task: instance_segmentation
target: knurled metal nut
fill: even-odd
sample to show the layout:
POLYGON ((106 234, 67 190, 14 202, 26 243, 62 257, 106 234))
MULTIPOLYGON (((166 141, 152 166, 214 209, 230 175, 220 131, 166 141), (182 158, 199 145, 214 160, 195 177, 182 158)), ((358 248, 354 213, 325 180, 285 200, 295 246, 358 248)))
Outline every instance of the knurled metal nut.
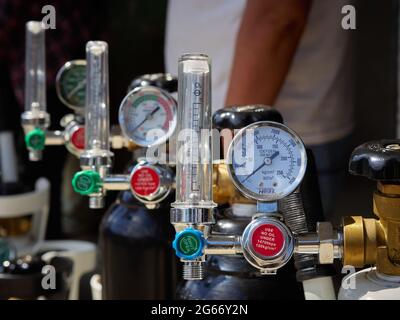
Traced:
POLYGON ((320 222, 318 223, 317 224, 317 231, 319 238, 319 263, 322 264, 332 264, 334 261, 334 255, 333 232, 333 228, 330 222, 320 222))

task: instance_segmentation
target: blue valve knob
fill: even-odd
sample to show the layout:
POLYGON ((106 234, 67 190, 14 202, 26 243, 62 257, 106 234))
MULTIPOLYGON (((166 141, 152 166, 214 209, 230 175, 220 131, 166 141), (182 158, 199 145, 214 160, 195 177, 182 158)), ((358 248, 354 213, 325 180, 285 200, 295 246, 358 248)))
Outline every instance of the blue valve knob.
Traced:
POLYGON ((198 230, 191 228, 186 229, 177 233, 173 242, 173 247, 178 257, 187 260, 193 260, 203 255, 203 251, 205 244, 205 240, 203 234, 198 230))

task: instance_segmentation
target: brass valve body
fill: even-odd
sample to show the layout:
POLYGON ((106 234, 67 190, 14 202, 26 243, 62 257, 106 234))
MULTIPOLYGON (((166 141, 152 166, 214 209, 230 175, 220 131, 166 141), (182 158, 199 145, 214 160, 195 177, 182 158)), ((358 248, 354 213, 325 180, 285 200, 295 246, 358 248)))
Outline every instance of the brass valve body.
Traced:
POLYGON ((358 216, 344 217, 343 222, 344 250, 343 264, 358 267, 362 267, 369 264, 377 266, 378 272, 390 275, 400 275, 400 185, 378 183, 378 190, 374 192, 373 199, 374 214, 380 219, 369 219, 358 216))
POLYGON ((233 184, 228 172, 227 166, 223 159, 219 161, 221 162, 213 164, 213 197, 214 201, 220 205, 225 204, 241 203, 244 204, 256 204, 256 202, 245 197, 241 195, 233 184))

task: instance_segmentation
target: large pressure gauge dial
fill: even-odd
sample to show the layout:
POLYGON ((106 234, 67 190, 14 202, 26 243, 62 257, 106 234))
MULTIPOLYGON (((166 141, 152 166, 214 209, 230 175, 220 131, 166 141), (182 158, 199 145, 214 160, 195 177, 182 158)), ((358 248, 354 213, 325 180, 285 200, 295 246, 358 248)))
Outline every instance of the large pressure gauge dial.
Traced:
POLYGON ((305 174, 307 159, 304 145, 299 137, 291 130, 287 127, 279 123, 267 121, 260 121, 252 124, 242 129, 234 138, 228 150, 228 163, 229 173, 236 187, 247 197, 260 201, 276 201, 292 193, 300 184, 305 174))
POLYGON ((130 92, 124 99, 121 104, 119 111, 119 121, 123 134, 134 143, 140 146, 149 147, 163 143, 172 135, 176 127, 177 121, 177 109, 176 102, 167 91, 151 86, 139 87, 130 92))
POLYGON ((74 110, 82 113, 84 112, 86 91, 86 60, 74 60, 66 63, 59 71, 56 78, 56 86, 57 94, 62 103, 74 110))

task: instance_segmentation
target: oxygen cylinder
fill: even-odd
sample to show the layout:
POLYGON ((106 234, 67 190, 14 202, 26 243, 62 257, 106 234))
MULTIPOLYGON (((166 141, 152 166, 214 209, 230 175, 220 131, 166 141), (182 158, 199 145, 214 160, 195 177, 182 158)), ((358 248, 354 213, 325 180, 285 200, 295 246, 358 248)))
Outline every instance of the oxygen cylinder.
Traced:
MULTIPOLYGON (((206 263, 205 278, 201 281, 186 281, 181 284, 177 292, 177 299, 224 299, 255 300, 272 298, 277 299, 301 299, 303 294, 301 286, 296 280, 295 271, 293 264, 288 264, 280 270, 277 276, 266 277, 261 275, 241 256, 218 256, 209 257, 206 263)), ((232 130, 241 128, 254 122, 268 120, 282 123, 282 117, 278 111, 270 107, 264 106, 238 106, 219 110, 213 116, 213 128, 219 130, 228 129, 232 130)), ((251 219, 252 214, 256 214, 256 205, 247 199, 240 199, 236 204, 218 206, 216 218, 217 222, 213 230, 215 234, 241 235, 251 219)), ((221 204, 216 198, 214 189, 214 200, 221 204)), ((224 150, 220 150, 220 155, 224 154, 224 150)))
POLYGON ((399 210, 400 190, 400 173, 399 169, 400 155, 400 140, 379 140, 365 143, 355 149, 350 157, 349 170, 351 174, 361 176, 377 182, 377 189, 373 195, 373 210, 378 219, 358 217, 346 217, 343 222, 344 248, 344 256, 343 263, 350 272, 343 280, 338 296, 338 300, 400 300, 400 268, 399 264, 400 232, 400 214, 399 210), (374 266, 355 272, 355 270, 366 265, 374 266))
MULTIPOLYGON (((173 202, 174 196, 173 191, 156 206, 146 206, 144 202, 139 200, 130 190, 121 192, 117 200, 109 209, 103 218, 100 227, 100 238, 99 242, 102 262, 102 289, 103 299, 171 299, 175 296, 177 276, 177 268, 178 262, 172 249, 171 243, 175 232, 169 221, 169 215, 170 203, 173 202)), ((177 88, 177 80, 169 75, 159 74, 155 75, 145 75, 135 79, 129 88, 130 91, 139 86, 153 85, 170 92, 175 92, 177 88)), ((131 167, 127 172, 131 172, 131 167)))

